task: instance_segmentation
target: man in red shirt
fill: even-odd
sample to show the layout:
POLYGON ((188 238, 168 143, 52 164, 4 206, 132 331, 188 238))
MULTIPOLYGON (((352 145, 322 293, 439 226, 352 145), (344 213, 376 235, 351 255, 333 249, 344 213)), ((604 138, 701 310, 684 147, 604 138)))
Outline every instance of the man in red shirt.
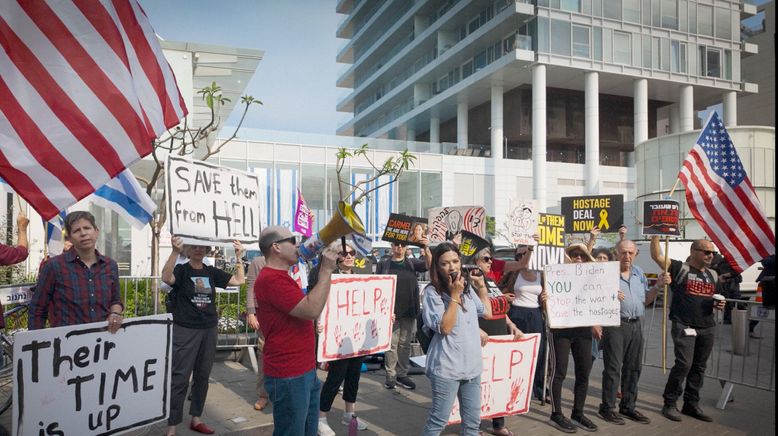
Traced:
POLYGON ((317 283, 306 295, 288 273, 290 268, 298 262, 297 240, 287 228, 279 226, 269 226, 261 232, 259 240, 260 249, 266 260, 266 265, 260 272, 254 285, 259 325, 265 337, 263 352, 263 369, 265 376, 265 386, 273 405, 274 435, 298 436, 303 435, 315 436, 318 430, 319 396, 321 384, 316 375, 314 320, 318 318, 326 303, 330 289, 332 272, 336 269, 337 254, 334 250, 324 249, 317 283))

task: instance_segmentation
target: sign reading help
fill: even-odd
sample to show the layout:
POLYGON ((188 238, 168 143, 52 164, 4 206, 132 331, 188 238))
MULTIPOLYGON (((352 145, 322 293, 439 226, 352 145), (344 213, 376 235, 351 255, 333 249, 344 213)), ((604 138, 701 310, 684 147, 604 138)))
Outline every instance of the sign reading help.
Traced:
POLYGON ((15 435, 66 435, 115 434, 168 418, 170 404, 170 384, 172 345, 172 315, 164 314, 126 320, 117 334, 109 334, 105 322, 21 332, 15 335, 14 346, 13 425, 15 435))
POLYGON ((597 227, 603 233, 617 233, 619 228, 623 223, 623 195, 603 195, 601 196, 571 197, 562 197, 561 202, 561 207, 565 220, 565 232, 570 233, 588 233, 593 227, 597 227))
MULTIPOLYGON (((504 416, 527 413, 529 408, 537 358, 539 353, 540 339, 540 333, 526 334, 519 340, 513 340, 513 336, 490 336, 486 345, 482 349, 483 370, 481 376, 481 406, 480 415, 481 419, 495 418, 504 416)), ((461 422, 459 403, 456 399, 449 418, 448 424, 453 424, 461 422)))
POLYGON ((656 201, 644 201, 644 215, 642 231, 643 235, 657 235, 680 236, 679 217, 679 202, 672 200, 660 200, 656 201))
POLYGON ((181 236, 185 243, 191 244, 232 246, 232 240, 238 240, 248 249, 257 249, 260 230, 259 211, 259 188, 257 175, 200 161, 195 161, 177 156, 168 156, 166 172, 166 184, 170 230, 171 234, 181 236))
POLYGON ((619 262, 597 262, 595 263, 581 263, 546 265, 545 270, 545 289, 548 294, 547 307, 547 318, 550 328, 567 328, 599 325, 604 326, 620 326, 620 303, 618 299, 619 281, 619 262))
POLYGON ((396 275, 374 275, 334 274, 332 279, 330 292, 327 303, 319 319, 322 330, 318 337, 317 360, 322 362, 373 354, 388 350, 391 344, 392 320, 394 310, 396 275))

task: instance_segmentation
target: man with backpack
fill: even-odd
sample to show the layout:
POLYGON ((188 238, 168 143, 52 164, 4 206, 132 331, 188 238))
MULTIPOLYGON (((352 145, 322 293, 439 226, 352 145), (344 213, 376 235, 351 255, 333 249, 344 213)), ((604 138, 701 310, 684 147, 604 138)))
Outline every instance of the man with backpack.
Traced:
POLYGON ((407 389, 415 389, 416 385, 407 374, 410 356, 410 344, 417 317, 420 311, 418 279, 416 273, 428 271, 430 265, 431 257, 428 247, 428 241, 425 237, 419 242, 422 246, 422 258, 405 258, 405 245, 397 242, 392 242, 391 257, 385 257, 380 260, 376 270, 376 274, 392 274, 397 275, 394 313, 395 319, 393 326, 391 349, 385 352, 386 389, 394 389, 397 383, 407 389))
MULTIPOLYGON (((669 266, 670 280, 669 284, 672 296, 669 318, 672 322, 671 335, 674 343, 675 363, 670 372, 663 395, 664 403, 662 413, 667 419, 678 422, 682 420, 675 403, 683 393, 684 404, 681 413, 706 422, 711 422, 713 418, 704 414, 699 405, 699 394, 703 384, 706 363, 713 349, 715 323, 713 309, 723 310, 726 302, 713 300, 713 295, 722 292, 716 271, 710 267, 716 253, 713 243, 707 240, 697 240, 692 243, 689 257, 687 261, 670 260, 669 266)), ((666 258, 662 253, 658 236, 653 236, 650 246, 651 257, 660 267, 665 268, 666 258)))

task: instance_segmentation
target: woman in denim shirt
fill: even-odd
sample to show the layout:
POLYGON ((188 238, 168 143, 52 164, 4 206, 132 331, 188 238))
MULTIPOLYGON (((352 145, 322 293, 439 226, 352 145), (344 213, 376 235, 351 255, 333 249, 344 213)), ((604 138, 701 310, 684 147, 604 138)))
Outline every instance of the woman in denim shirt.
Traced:
POLYGON ((451 412, 455 398, 459 398, 462 431, 462 435, 478 435, 480 422, 481 383, 480 376, 482 371, 481 348, 489 337, 478 327, 478 317, 491 317, 491 309, 485 284, 479 270, 470 273, 466 280, 462 273, 459 255, 456 247, 450 243, 442 243, 433 250, 430 271, 431 284, 425 288, 422 314, 425 327, 434 333, 428 350, 426 362, 426 374, 431 381, 432 391, 432 407, 424 429, 423 435, 439 435, 445 427, 451 412))

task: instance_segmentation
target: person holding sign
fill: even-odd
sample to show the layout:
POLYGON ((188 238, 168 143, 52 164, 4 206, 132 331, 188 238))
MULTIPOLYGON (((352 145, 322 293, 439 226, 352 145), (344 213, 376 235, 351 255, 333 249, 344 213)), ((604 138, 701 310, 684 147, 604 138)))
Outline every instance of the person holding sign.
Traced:
MULTIPOLYGON (((551 425, 561 431, 568 433, 576 432, 575 425, 587 431, 595 431, 599 428, 583 414, 588 388, 589 377, 593 362, 591 353, 593 333, 599 326, 592 327, 577 327, 551 330, 552 380, 551 395, 552 404, 551 425), (571 416, 572 422, 563 415, 561 407, 561 395, 562 385, 567 373, 568 361, 571 351, 574 359, 575 376, 573 409, 571 416)), ((566 249, 566 253, 573 263, 594 262, 593 258, 589 252, 587 246, 579 243, 571 245, 566 249)))
POLYGON ((500 283, 500 287, 505 294, 511 297, 511 306, 508 317, 525 333, 540 333, 541 338, 536 366, 535 377, 533 384, 533 396, 540 401, 544 402, 545 359, 546 351, 546 326, 541 309, 545 304, 547 297, 544 287, 542 272, 528 269, 535 248, 530 245, 518 245, 515 251, 515 259, 518 264, 517 270, 507 272, 500 283))
POLYGON ((451 413, 455 398, 459 398, 463 434, 477 435, 480 427, 481 375, 482 370, 481 347, 486 344, 489 336, 478 327, 478 317, 488 318, 492 316, 487 287, 479 270, 470 271, 468 275, 461 268, 460 256, 456 246, 448 242, 437 245, 432 253, 430 273, 431 283, 425 288, 422 315, 425 327, 433 332, 426 359, 426 373, 432 384, 432 406, 423 432, 425 436, 439 435, 445 427, 451 413))
POLYGON ((337 253, 327 247, 322 254, 317 282, 306 295, 288 272, 298 261, 298 241, 287 228, 280 226, 269 226, 261 232, 259 240, 260 249, 266 260, 266 265, 260 272, 253 290, 256 296, 258 318, 261 330, 266 338, 263 353, 263 366, 265 377, 265 386, 273 406, 274 435, 313 436, 317 434, 321 384, 316 375, 314 320, 319 317, 328 300, 332 274, 336 268, 337 253))
MULTIPOLYGON (((332 404, 339 390, 340 384, 344 383, 343 396, 346 411, 342 414, 341 423, 348 426, 352 419, 357 419, 357 430, 367 430, 368 424, 356 417, 355 408, 362 364, 364 356, 343 359, 330 361, 326 379, 321 390, 319 412, 318 436, 336 436, 334 432, 327 422, 327 414, 331 409, 332 404)), ((338 240, 329 245, 332 251, 339 251, 338 268, 334 273, 341 274, 355 274, 354 265, 357 252, 351 244, 347 243, 344 252, 342 242, 338 240)), ((309 286, 315 286, 318 279, 318 267, 311 270, 309 281, 309 286)), ((317 331, 320 328, 317 321, 317 331)))
POLYGON ((661 268, 666 269, 669 260, 669 277, 665 277, 672 292, 672 301, 669 318, 672 322, 671 335, 674 344, 675 364, 671 370, 663 393, 664 403, 661 414, 669 420, 678 422, 682 420, 675 404, 683 393, 684 404, 681 413, 706 422, 711 422, 712 418, 704 413, 699 406, 700 393, 703 383, 708 359, 713 349, 715 322, 713 310, 724 310, 726 304, 724 299, 714 301, 713 297, 721 293, 721 284, 715 271, 710 267, 716 253, 713 242, 703 239, 694 241, 691 246, 689 259, 685 262, 667 258, 662 252, 658 236, 653 236, 650 245, 651 257, 661 268))
POLYGON ((639 250, 633 241, 625 239, 616 244, 616 254, 620 268, 620 276, 618 296, 620 303, 620 314, 621 322, 619 326, 603 327, 602 337, 603 357, 604 364, 602 382, 602 402, 599 408, 598 415, 607 422, 623 426, 624 420, 614 412, 618 387, 622 386, 622 394, 619 406, 619 414, 639 423, 648 424, 651 420, 635 409, 639 379, 641 371, 641 355, 643 348, 643 338, 641 320, 645 313, 645 306, 653 302, 666 279, 665 274, 660 275, 657 285, 649 289, 643 269, 633 264, 639 250))
MULTIPOLYGON (((245 282, 242 262, 238 262, 235 275, 205 264, 203 260, 208 252, 209 247, 198 245, 184 245, 181 237, 174 235, 171 239, 172 251, 162 271, 162 280, 173 288, 170 293, 170 308, 173 315, 173 346, 170 415, 168 419, 168 436, 176 434, 176 427, 183 419, 183 407, 191 376, 192 380, 191 404, 189 412, 191 416, 190 429, 203 434, 213 434, 214 430, 200 420, 208 391, 208 382, 216 350, 218 316, 216 306, 216 287, 239 286, 245 282), (180 254, 184 254, 190 260, 182 264, 176 264, 180 254)), ((234 241, 233 246, 238 258, 242 257, 243 247, 238 241, 234 241)))
POLYGON ((95 248, 99 230, 96 225, 94 215, 85 211, 76 211, 66 215, 64 223, 68 239, 74 244, 72 249, 50 259, 40 272, 30 306, 29 330, 42 329, 48 320, 49 327, 56 327, 96 322, 106 320, 108 330, 113 334, 120 328, 123 320, 123 307, 119 287, 119 276, 117 262, 99 253, 95 248))
POLYGON ((28 244, 27 231, 29 220, 20 207, 20 209, 16 219, 17 227, 17 246, 10 246, 0 243, 0 266, 13 265, 24 261, 28 256, 28 244))

